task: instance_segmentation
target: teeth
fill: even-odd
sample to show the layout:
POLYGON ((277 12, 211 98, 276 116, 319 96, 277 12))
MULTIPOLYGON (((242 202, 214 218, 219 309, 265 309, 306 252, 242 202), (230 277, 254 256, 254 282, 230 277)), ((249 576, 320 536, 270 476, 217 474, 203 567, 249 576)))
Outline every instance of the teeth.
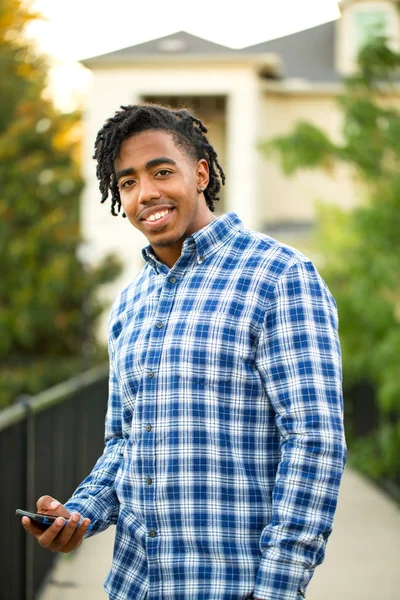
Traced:
POLYGON ((163 211, 151 214, 146 220, 151 221, 155 221, 160 219, 165 216, 169 213, 169 211, 168 209, 163 211))

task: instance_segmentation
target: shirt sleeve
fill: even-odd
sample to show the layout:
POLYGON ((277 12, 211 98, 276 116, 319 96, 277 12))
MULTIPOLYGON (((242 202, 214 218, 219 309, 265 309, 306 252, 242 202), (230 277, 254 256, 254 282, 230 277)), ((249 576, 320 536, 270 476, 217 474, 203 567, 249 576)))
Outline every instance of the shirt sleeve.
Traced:
POLYGON ((275 413, 275 422, 280 435, 280 457, 272 497, 272 519, 261 533, 260 544, 262 555, 253 597, 263 600, 296 600, 299 594, 304 592, 316 566, 323 561, 327 539, 331 533, 341 478, 346 459, 346 448, 344 435, 341 361, 336 304, 327 287, 311 262, 301 261, 290 266, 278 281, 273 298, 267 311, 257 350, 257 367, 263 379, 267 395, 275 413))
POLYGON ((110 525, 116 523, 119 512, 119 504, 114 485, 117 473, 122 463, 125 442, 122 432, 122 407, 120 387, 113 362, 112 353, 110 349, 109 395, 105 427, 105 447, 102 455, 98 460, 89 475, 78 487, 65 505, 69 512, 79 512, 83 518, 90 518, 92 522, 92 530, 86 534, 86 538, 104 530, 110 525))

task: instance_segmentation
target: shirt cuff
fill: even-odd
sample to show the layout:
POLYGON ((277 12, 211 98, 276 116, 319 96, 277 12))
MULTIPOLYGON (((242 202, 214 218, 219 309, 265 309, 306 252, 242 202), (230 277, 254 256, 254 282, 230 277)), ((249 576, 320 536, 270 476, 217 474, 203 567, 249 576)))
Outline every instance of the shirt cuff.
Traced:
POLYGON ((253 598, 261 600, 297 600, 299 596, 305 596, 305 590, 313 574, 313 570, 306 570, 301 565, 274 560, 265 555, 262 557, 256 580, 253 598))
POLYGON ((86 538, 103 531, 113 524, 116 524, 118 515, 116 510, 113 514, 110 514, 110 505, 107 501, 107 498, 103 498, 100 494, 93 496, 78 497, 73 497, 65 503, 65 507, 70 513, 77 512, 81 515, 81 519, 87 518, 91 519, 92 529, 86 532, 85 537, 86 538))

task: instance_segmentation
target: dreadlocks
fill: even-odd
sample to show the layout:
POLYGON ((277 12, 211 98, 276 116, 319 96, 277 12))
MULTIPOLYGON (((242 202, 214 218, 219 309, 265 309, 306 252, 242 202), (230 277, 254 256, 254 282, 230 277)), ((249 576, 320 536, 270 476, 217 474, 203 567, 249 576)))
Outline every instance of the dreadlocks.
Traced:
POLYGON ((114 162, 118 156, 122 142, 129 137, 147 130, 162 130, 168 132, 173 136, 175 143, 183 149, 189 157, 196 161, 204 158, 209 166, 209 183, 204 193, 208 208, 214 213, 214 202, 219 200, 218 194, 225 181, 225 174, 217 159, 217 153, 204 134, 208 131, 202 122, 185 109, 175 111, 161 106, 151 104, 122 106, 121 110, 116 112, 114 116, 108 119, 98 133, 95 143, 95 152, 93 158, 97 160, 97 167, 96 172, 102 197, 101 202, 106 202, 111 191, 111 214, 117 216, 121 210, 121 201, 114 166, 114 162))

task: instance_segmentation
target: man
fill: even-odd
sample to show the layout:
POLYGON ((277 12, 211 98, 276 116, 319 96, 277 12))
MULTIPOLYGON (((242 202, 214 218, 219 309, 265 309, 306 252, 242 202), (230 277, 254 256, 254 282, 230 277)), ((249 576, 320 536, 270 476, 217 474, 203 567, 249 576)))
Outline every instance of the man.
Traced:
POLYGON ((114 302, 109 328, 110 392, 106 423, 105 452, 65 506, 47 496, 40 499, 37 510, 71 518, 66 526, 60 517, 45 533, 24 517, 24 527, 50 550, 67 552, 78 546, 83 538, 117 524, 113 563, 104 587, 112 600, 144 599, 183 600, 294 600, 303 597, 316 565, 321 563, 332 524, 345 457, 342 408, 340 349, 337 334, 337 316, 334 300, 311 262, 299 252, 264 235, 246 229, 234 212, 214 219, 214 203, 225 177, 201 122, 187 112, 145 105, 124 107, 98 132, 95 155, 103 202, 111 194, 112 214, 122 213, 150 242, 143 252, 145 267, 114 302))

